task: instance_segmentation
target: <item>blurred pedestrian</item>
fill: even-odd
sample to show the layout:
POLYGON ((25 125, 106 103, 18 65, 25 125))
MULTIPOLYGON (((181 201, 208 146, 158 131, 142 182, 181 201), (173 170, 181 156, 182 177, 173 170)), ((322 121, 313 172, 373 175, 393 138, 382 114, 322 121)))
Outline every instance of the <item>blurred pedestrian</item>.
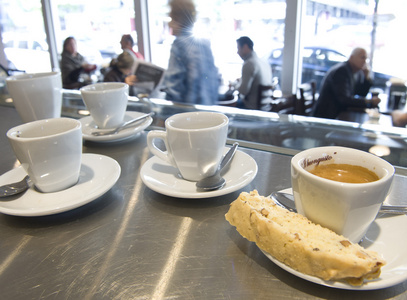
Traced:
POLYGON ((217 103, 218 99, 219 80, 218 71, 214 63, 214 58, 211 50, 209 41, 204 39, 198 38, 193 35, 193 27, 196 20, 196 11, 194 3, 190 0, 171 0, 169 3, 171 20, 169 25, 172 30, 172 34, 176 37, 172 45, 171 50, 168 67, 165 73, 163 84, 167 99, 178 102, 182 102, 194 104, 199 104, 212 105, 217 103))

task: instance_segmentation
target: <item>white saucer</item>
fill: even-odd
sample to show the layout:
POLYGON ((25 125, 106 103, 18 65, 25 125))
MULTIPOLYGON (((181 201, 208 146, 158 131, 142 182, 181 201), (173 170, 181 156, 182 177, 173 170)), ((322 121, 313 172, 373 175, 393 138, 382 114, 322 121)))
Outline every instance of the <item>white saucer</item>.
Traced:
MULTIPOLYGON (((74 186, 65 190, 53 193, 42 193, 32 187, 23 194, 10 197, 11 200, 4 198, 4 200, 0 200, 0 212, 5 214, 17 216, 42 216, 55 214, 67 211, 84 205, 96 199, 104 194, 115 184, 119 177, 121 172, 120 165, 113 159, 106 156, 94 154, 83 154, 82 159, 82 164, 78 183, 74 186)), ((21 180, 26 174, 25 170, 20 166, 0 176, 0 185, 3 185, 21 180)))
MULTIPOLYGON (((407 241, 404 237, 404 231, 407 226, 407 215, 398 215, 380 214, 370 227, 364 239, 361 243, 361 246, 367 249, 375 251, 381 255, 388 262, 382 268, 380 278, 373 281, 367 281, 363 286, 352 286, 343 282, 329 281, 325 281, 319 278, 301 273, 289 267, 283 263, 277 260, 268 253, 260 249, 271 261, 290 273, 311 282, 330 287, 349 290, 373 290, 385 288, 393 286, 403 282, 407 279, 407 241)), ((292 193, 292 189, 286 189, 281 192, 292 193)))
MULTIPOLYGON (((206 198, 224 195, 236 191, 250 183, 254 178, 256 176, 258 167, 254 159, 249 155, 238 150, 230 164, 227 171, 222 175, 226 181, 225 185, 222 189, 204 192, 198 192, 194 182, 185 180, 180 177, 177 169, 155 156, 146 161, 140 170, 140 174, 143 182, 151 189, 159 193, 169 196, 181 198, 206 198)), ((230 148, 225 148, 225 154, 228 149, 230 148)))
MULTIPOLYGON (((107 129, 98 129, 91 116, 90 116, 79 119, 82 125, 82 131, 84 139, 90 141, 106 143, 113 142, 122 141, 127 139, 134 138, 139 134, 152 123, 153 120, 152 117, 148 117, 141 123, 137 126, 127 128, 120 131, 116 134, 107 135, 101 136, 93 136, 91 132, 104 131, 107 129)), ((124 118, 124 122, 125 122, 138 117, 144 115, 145 113, 133 111, 127 111, 124 118)))

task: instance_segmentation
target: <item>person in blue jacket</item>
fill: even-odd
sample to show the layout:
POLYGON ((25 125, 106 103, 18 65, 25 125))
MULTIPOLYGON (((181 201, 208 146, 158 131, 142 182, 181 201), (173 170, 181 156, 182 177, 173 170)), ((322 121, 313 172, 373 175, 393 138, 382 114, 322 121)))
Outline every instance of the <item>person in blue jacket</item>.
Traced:
POLYGON ((193 35, 193 27, 196 20, 196 11, 194 3, 190 0, 172 0, 169 4, 171 9, 170 14, 171 20, 169 24, 173 34, 176 37, 172 45, 171 50, 168 67, 165 73, 163 84, 166 95, 166 99, 174 101, 195 104, 213 105, 217 103, 219 96, 219 79, 218 70, 214 64, 214 60, 209 41, 205 39, 198 38, 193 35))

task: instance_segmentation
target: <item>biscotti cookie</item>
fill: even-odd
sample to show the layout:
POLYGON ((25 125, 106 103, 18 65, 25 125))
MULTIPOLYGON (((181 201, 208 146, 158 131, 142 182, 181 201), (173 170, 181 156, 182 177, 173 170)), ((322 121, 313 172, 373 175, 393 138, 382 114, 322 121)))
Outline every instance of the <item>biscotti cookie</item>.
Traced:
POLYGON ((330 230, 313 223, 305 217, 276 205, 273 200, 267 197, 260 196, 256 190, 249 193, 244 192, 230 205, 230 209, 225 216, 227 221, 236 228, 239 233, 248 240, 256 243, 258 247, 269 253, 279 261, 302 273, 318 277, 324 280, 344 280, 353 285, 362 285, 365 280, 379 278, 381 268, 386 262, 376 252, 367 250, 330 230))

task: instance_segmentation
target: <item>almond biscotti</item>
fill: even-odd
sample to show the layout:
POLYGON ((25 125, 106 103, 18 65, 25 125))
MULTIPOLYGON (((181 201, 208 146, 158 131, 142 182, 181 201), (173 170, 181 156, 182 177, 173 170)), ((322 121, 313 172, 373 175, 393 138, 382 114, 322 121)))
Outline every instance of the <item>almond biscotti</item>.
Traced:
POLYGON ((269 253, 275 258, 292 268, 302 273, 318 277, 324 280, 344 280, 353 285, 362 285, 365 280, 379 278, 381 268, 386 262, 376 252, 367 250, 357 244, 352 243, 344 237, 339 235, 328 229, 313 223, 304 216, 289 211, 276 205, 272 199, 258 195, 257 190, 249 193, 244 192, 240 194, 239 198, 232 203, 228 212, 225 216, 227 221, 234 226, 241 235, 250 241, 255 242, 257 246, 269 253))

